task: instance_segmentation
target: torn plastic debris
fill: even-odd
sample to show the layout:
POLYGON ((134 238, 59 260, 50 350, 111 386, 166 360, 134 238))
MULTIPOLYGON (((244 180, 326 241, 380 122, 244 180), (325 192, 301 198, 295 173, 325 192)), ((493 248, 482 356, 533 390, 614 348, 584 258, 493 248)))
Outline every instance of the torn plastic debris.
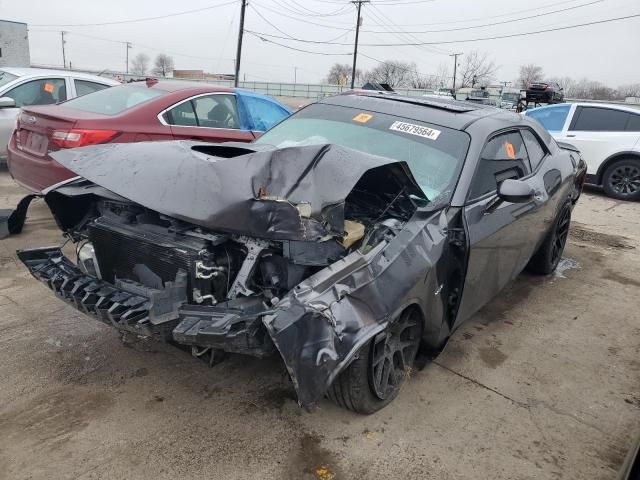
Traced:
POLYGON ((10 235, 21 233, 25 222, 28 208, 33 199, 40 195, 30 194, 21 199, 14 210, 6 209, 0 209, 0 239, 5 238, 10 235))

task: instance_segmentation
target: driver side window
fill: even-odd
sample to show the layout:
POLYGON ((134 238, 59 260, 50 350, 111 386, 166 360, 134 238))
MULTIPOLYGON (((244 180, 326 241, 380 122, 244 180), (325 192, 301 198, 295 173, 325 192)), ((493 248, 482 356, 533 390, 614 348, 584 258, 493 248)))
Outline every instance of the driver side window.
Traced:
POLYGON ((164 120, 171 125, 193 127, 232 129, 239 129, 240 125, 236 103, 236 99, 234 95, 221 95, 217 94, 192 98, 191 100, 183 102, 166 112, 163 116, 164 120))
POLYGON ((209 95, 195 98, 192 100, 200 128, 201 127, 235 129, 240 129, 235 95, 209 95))
POLYGON ((523 140, 520 133, 516 131, 500 134, 491 139, 484 148, 477 166, 470 190, 470 199, 475 199, 497 190, 499 184, 506 179, 519 179, 527 176, 531 172, 529 160, 523 140))
POLYGON ((29 81, 15 87, 3 95, 14 99, 17 107, 53 104, 63 101, 67 99, 65 80, 62 78, 48 78, 29 81))

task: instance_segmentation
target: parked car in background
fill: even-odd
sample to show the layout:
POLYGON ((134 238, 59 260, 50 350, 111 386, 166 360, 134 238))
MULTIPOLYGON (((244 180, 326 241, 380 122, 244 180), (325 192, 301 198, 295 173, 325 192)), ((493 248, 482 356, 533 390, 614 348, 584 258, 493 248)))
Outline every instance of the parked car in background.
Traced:
POLYGON ((512 88, 504 88, 500 95, 500 107, 504 109, 512 110, 516 110, 522 99, 522 95, 520 90, 512 88))
POLYGON ((526 91, 526 101, 530 103, 543 103, 552 104, 564 102, 564 96, 563 89, 557 82, 547 81, 542 82, 533 82, 528 85, 526 91))
POLYGON ((230 143, 214 145, 190 141, 93 146, 56 152, 51 155, 80 176, 46 191, 44 198, 66 237, 77 243, 77 263, 65 257, 59 246, 17 251, 29 271, 73 307, 123 332, 160 339, 186 347, 203 360, 216 361, 224 351, 256 356, 281 355, 303 407, 315 404, 324 394, 345 408, 367 414, 383 408, 397 396, 420 348, 432 356, 443 348, 449 336, 526 268, 542 275, 556 270, 568 236, 572 210, 579 197, 586 168, 577 151, 561 148, 538 123, 514 113, 447 99, 354 93, 326 98, 297 112, 251 144, 230 143))
POLYGON ((616 104, 586 103, 576 103, 540 107, 526 111, 525 115, 538 121, 558 140, 572 144, 579 149, 588 167, 587 183, 602 185, 606 194, 614 198, 626 200, 640 200, 640 109, 616 104))
POLYGON ((493 98, 485 97, 479 97, 471 96, 466 99, 467 103, 468 102, 485 105, 500 108, 500 103, 497 99, 493 98))
POLYGON ((120 82, 107 78, 94 75, 62 70, 53 70, 34 68, 21 68, 1 67, 0 72, 0 164, 4 164, 7 156, 7 144, 12 131, 20 108, 29 106, 53 104, 120 84, 120 82))
POLYGON ((181 139, 214 142, 232 141, 249 142, 290 114, 288 108, 273 99, 247 91, 194 82, 149 80, 122 85, 68 101, 58 105, 26 107, 18 118, 15 131, 10 140, 8 162, 10 174, 20 184, 34 193, 74 175, 52 159, 49 153, 64 149, 99 144, 181 139))

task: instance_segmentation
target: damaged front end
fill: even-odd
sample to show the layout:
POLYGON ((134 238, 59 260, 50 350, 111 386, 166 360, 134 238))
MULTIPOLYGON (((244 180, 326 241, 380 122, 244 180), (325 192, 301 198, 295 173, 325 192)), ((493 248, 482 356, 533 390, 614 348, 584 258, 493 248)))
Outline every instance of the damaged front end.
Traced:
MULTIPOLYGON (((76 244, 76 261, 66 258, 59 247, 18 251, 18 255, 34 276, 48 285, 59 298, 116 329, 192 348, 194 355, 224 351, 263 357, 279 351, 288 369, 302 405, 313 405, 363 344, 380 332, 401 306, 415 301, 422 310, 435 307, 422 304, 422 289, 437 290, 438 282, 432 268, 446 246, 438 214, 420 208, 429 203, 404 164, 330 145, 259 151, 227 145, 210 146, 183 142, 113 145, 60 152, 55 159, 82 177, 50 190, 44 197, 62 231, 76 244)), ((442 315, 442 307, 436 304, 437 315, 442 315)))

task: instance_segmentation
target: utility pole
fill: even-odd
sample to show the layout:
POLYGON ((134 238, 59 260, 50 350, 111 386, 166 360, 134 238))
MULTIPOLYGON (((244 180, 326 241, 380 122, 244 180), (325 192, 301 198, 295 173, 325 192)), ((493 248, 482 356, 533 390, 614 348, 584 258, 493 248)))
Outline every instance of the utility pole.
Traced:
POLYGON ((297 84, 297 67, 294 66, 294 84, 297 84))
POLYGON ((125 42, 126 46, 126 74, 130 73, 129 72, 129 49, 133 48, 132 47, 132 44, 129 42, 125 42))
POLYGON ((63 64, 63 68, 66 69, 66 65, 65 46, 66 43, 65 38, 65 31, 61 31, 61 38, 62 50, 63 64))
POLYGON ((457 57, 463 55, 463 53, 453 53, 455 54, 451 54, 448 56, 454 57, 454 64, 453 83, 453 92, 455 96, 456 83, 457 69, 457 57))
POLYGON ((234 86, 238 87, 239 78, 240 70, 241 57, 243 36, 244 30, 244 25, 245 13, 247 4, 247 0, 242 0, 241 7, 241 11, 239 29, 235 65, 234 86))
POLYGON ((362 22, 361 15, 361 7, 363 3, 369 3, 369 0, 355 0, 351 2, 357 5, 357 19, 355 41, 354 47, 353 62, 351 82, 351 89, 353 89, 355 80, 356 72, 357 57, 359 34, 359 30, 362 22))

